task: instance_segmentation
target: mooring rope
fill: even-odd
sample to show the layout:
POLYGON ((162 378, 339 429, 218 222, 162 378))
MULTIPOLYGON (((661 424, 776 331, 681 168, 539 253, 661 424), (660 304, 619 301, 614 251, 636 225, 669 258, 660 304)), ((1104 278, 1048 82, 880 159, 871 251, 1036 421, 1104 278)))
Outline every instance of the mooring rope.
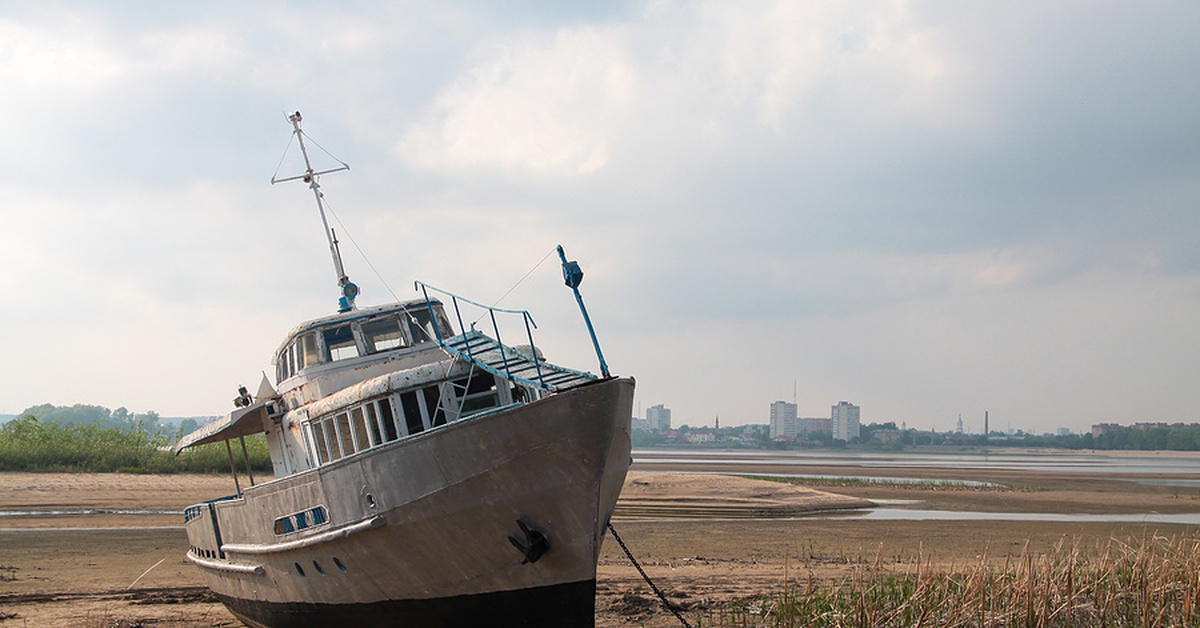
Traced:
POLYGON ((682 624, 687 628, 692 628, 691 626, 682 615, 677 607, 671 603, 650 578, 625 544, 613 526, 611 522, 608 522, 608 529, 620 546, 626 555, 645 581, 659 598, 664 607, 671 611, 682 624))

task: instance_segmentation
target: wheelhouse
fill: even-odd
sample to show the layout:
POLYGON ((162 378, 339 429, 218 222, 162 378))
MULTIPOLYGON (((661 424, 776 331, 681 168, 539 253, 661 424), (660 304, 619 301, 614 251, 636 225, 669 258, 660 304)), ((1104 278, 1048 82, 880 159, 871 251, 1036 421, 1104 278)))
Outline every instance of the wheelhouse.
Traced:
POLYGON ((275 354, 276 381, 280 384, 310 368, 371 356, 377 356, 429 344, 453 334, 450 323, 440 302, 419 300, 412 302, 355 310, 351 313, 338 315, 309 322, 294 329, 275 354))
MULTIPOLYGON (((294 328, 276 352, 275 367, 284 410, 303 410, 287 414, 291 435, 285 437, 276 457, 277 475, 325 465, 477 414, 542 398, 546 392, 529 382, 511 381, 472 362, 459 360, 447 365, 446 341, 455 333, 441 301, 429 298, 361 309, 311 321, 294 328)), ((509 363, 517 359, 512 349, 507 349, 509 363)))

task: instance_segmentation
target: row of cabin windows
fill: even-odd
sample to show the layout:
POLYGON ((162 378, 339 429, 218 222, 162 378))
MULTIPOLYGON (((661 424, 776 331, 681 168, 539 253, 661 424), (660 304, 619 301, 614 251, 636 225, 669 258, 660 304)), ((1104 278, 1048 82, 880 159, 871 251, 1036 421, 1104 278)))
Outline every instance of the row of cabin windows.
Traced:
POLYGON ((384 398, 372 400, 335 414, 311 421, 309 425, 310 450, 319 465, 343 458, 357 452, 411 435, 493 408, 513 403, 514 397, 522 400, 535 398, 534 392, 521 388, 514 390, 496 385, 499 380, 489 373, 477 372, 471 376, 394 394, 384 398))
MULTIPOLYGON (((395 312, 362 321, 356 321, 309 332, 298 337, 279 353, 276 364, 278 382, 287 379, 305 367, 373 354, 434 340, 436 335, 428 309, 421 307, 415 307, 407 311, 395 312)), ((438 331, 445 336, 452 332, 443 312, 439 309, 438 331)))

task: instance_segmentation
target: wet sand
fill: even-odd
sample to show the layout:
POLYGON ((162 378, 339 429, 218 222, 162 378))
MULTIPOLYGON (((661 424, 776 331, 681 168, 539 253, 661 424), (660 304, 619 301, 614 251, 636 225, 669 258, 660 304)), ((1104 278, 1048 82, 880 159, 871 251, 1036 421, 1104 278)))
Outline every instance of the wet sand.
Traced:
MULTIPOLYGON (((669 476, 632 472, 613 525, 659 587, 691 613, 780 591, 786 581, 829 580, 845 576, 856 565, 869 564, 904 570, 925 559, 945 568, 978 562, 981 552, 998 563, 1027 545, 1041 551, 1061 542, 1078 542, 1085 551, 1114 538, 1198 535, 1198 526, 1153 524, 965 521, 879 521, 802 516, 804 510, 863 506, 863 500, 903 500, 914 508, 998 512, 1200 512, 1200 489, 1147 486, 1081 474, 911 469, 887 469, 887 475, 969 478, 1005 484, 1006 488, 947 488, 924 486, 792 486, 732 479, 724 476, 669 476)), ((207 596, 199 571, 183 557, 187 544, 179 515, 98 514, 44 517, 0 517, 0 618, 15 614, 0 626, 77 626, 148 625, 189 627, 241 625, 207 596)), ((0 473, 0 510, 49 510, 60 508, 179 510, 198 500, 233 492, 228 476, 145 476, 0 473)), ((605 541, 598 575, 597 626, 679 626, 658 602, 612 538, 605 541)), ((860 469, 842 466, 836 475, 882 475, 880 468, 860 469)), ((653 470, 706 471, 694 464, 653 465, 653 470)), ((762 465, 720 470, 768 474, 762 465)), ((798 473, 831 473, 831 468, 818 466, 798 473)))

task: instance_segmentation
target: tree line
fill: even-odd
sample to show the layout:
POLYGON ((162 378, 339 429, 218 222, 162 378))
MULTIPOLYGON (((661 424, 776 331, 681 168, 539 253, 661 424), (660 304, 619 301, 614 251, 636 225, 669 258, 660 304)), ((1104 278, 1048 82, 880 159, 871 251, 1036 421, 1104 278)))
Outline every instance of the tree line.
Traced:
MULTIPOLYGON (((899 430, 894 422, 862 424, 860 437, 847 442, 835 439, 828 433, 802 434, 794 440, 770 440, 768 425, 749 425, 752 438, 745 440, 739 438, 747 426, 741 426, 712 430, 718 437, 715 442, 699 446, 768 449, 818 449, 845 448, 899 450, 915 447, 1001 448, 1008 447, 1031 448, 1055 448, 1077 450, 1144 450, 1200 451, 1200 425, 1110 427, 1102 434, 1033 435, 1021 432, 1011 435, 995 432, 988 437, 978 434, 940 433, 914 430, 899 430)), ((633 446, 640 447, 688 445, 681 441, 670 441, 662 433, 638 431, 633 434, 633 446)), ((688 426, 680 426, 681 433, 689 431, 688 426)))

